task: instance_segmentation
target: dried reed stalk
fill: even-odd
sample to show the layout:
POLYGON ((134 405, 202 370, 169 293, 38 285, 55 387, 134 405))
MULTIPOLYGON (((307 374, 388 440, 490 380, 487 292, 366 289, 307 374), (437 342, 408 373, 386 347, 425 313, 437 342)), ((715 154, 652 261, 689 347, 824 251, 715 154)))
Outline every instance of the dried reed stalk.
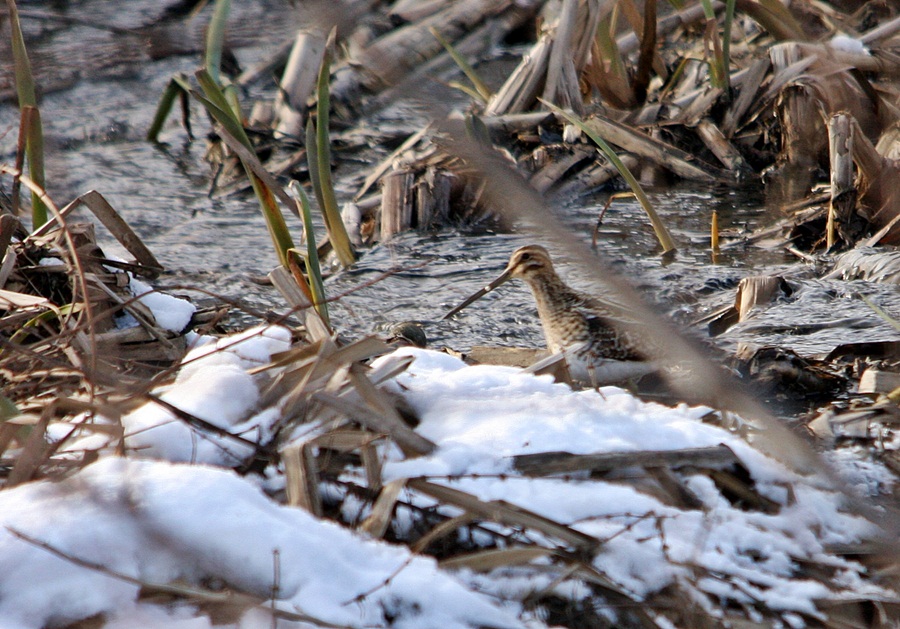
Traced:
POLYGON ((414 180, 414 173, 409 170, 395 170, 382 178, 381 228, 380 233, 381 240, 386 240, 396 234, 409 229, 411 225, 413 213, 413 202, 415 195, 413 188, 414 180))
POLYGON ((584 121, 585 125, 612 144, 620 147, 624 150, 649 160, 687 179, 710 183, 728 181, 728 176, 712 167, 701 164, 691 155, 673 146, 655 139, 648 135, 628 127, 609 118, 597 114, 584 121))
POLYGON ((315 90, 326 49, 327 34, 319 30, 301 30, 297 35, 291 50, 283 75, 279 91, 274 104, 276 137, 283 136, 298 138, 303 138, 308 102, 315 90))
POLYGON ((831 249, 836 243, 836 231, 844 231, 843 226, 847 224, 855 211, 857 198, 857 191, 854 183, 852 153, 852 135, 849 115, 841 113, 831 117, 828 121, 831 186, 831 196, 829 205, 826 236, 827 248, 831 249))

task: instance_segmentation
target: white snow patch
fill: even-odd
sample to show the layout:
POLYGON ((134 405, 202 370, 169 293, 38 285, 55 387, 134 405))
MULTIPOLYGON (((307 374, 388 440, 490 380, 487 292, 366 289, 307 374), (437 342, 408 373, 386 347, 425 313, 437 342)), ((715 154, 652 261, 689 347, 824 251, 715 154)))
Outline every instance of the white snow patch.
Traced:
POLYGON ((871 54, 862 41, 851 37, 845 34, 837 34, 830 40, 829 45, 833 49, 850 53, 859 54, 870 56, 871 54))
POLYGON ((798 580, 798 560, 808 560, 846 569, 855 587, 872 590, 862 579, 858 566, 828 554, 826 544, 855 542, 877 534, 874 524, 843 511, 844 499, 837 490, 824 489, 759 452, 734 433, 699 421, 710 409, 680 405, 672 408, 642 401, 616 387, 604 387, 601 395, 593 391, 575 392, 547 377, 535 377, 511 368, 486 366, 470 367, 452 356, 406 347, 394 353, 416 357, 410 369, 396 379, 395 391, 401 393, 421 417, 417 431, 440 445, 432 455, 406 460, 395 452, 383 468, 387 478, 437 476, 436 481, 473 494, 486 501, 504 500, 566 524, 605 542, 594 566, 636 597, 645 597, 677 580, 693 581, 692 565, 723 575, 721 581, 705 580, 708 595, 744 600, 749 592, 774 609, 814 614, 816 599, 830 594, 821 583, 798 580), (759 493, 783 504, 776 515, 742 510, 730 504, 707 476, 695 475, 685 481, 708 511, 680 510, 632 487, 612 481, 516 477, 512 469, 512 456, 547 451, 564 451, 577 454, 710 447, 722 444, 731 448, 749 472, 759 493))
POLYGON ((276 550, 280 567, 278 604, 285 610, 302 612, 328 622, 354 627, 386 625, 388 615, 396 615, 392 627, 420 627, 521 626, 515 617, 438 569, 436 561, 411 554, 406 548, 365 540, 337 524, 318 520, 303 510, 281 506, 264 497, 256 487, 230 472, 212 468, 109 457, 60 482, 39 482, 0 492, 0 626, 33 629, 53 623, 65 623, 103 613, 113 615, 109 627, 134 627, 143 617, 160 626, 195 629, 209 626, 204 618, 192 618, 186 609, 166 612, 135 606, 138 586, 96 570, 87 569, 17 537, 11 531, 19 532, 79 559, 98 564, 107 570, 152 583, 169 583, 179 579, 200 585, 208 577, 259 598, 264 604, 271 595, 276 550))
MULTIPOLYGON (((235 335, 204 344, 188 352, 174 384, 159 395, 163 401, 229 432, 234 435, 246 437, 255 442, 268 436, 268 429, 281 417, 276 409, 257 409, 259 394, 256 382, 246 369, 266 364, 274 353, 287 350, 290 346, 290 330, 277 326, 260 326, 235 335)), ((228 437, 193 428, 165 407, 155 402, 149 402, 122 418, 127 447, 136 451, 139 456, 185 462, 194 462, 230 466, 236 466, 254 451, 251 446, 228 437)))
MULTIPOLYGON (((693 584, 692 602, 717 615, 720 600, 779 609, 789 625, 806 614, 818 618, 817 599, 891 595, 868 582, 860 565, 827 552, 830 544, 851 544, 878 534, 873 524, 848 512, 842 494, 824 481, 804 477, 759 452, 735 434, 700 420, 710 409, 645 403, 619 388, 576 392, 549 379, 506 367, 471 367, 445 354, 406 347, 381 360, 413 356, 412 367, 387 386, 405 398, 422 420, 415 430, 439 445, 431 455, 406 460, 393 445, 382 449, 384 480, 422 476, 489 501, 503 500, 569 526, 600 541, 592 567, 638 601, 672 584, 693 584), (579 453, 629 452, 717 446, 728 446, 747 470, 757 492, 780 505, 771 513, 734 506, 707 475, 683 475, 684 484, 703 506, 697 509, 675 507, 626 477, 641 470, 618 470, 621 479, 574 477, 522 478, 513 467, 514 456, 552 451, 579 453), (803 578, 802 564, 818 563, 837 574, 829 586, 803 578)), ((230 586, 269 597, 274 549, 279 549, 282 573, 279 603, 338 624, 356 626, 391 623, 398 627, 517 626, 542 627, 519 603, 523 595, 549 587, 574 598, 587 595, 587 589, 526 566, 479 575, 463 571, 455 579, 442 572, 432 560, 412 556, 406 549, 365 541, 344 528, 269 501, 259 488, 284 485, 273 469, 253 483, 221 470, 155 461, 106 457, 62 483, 39 482, 0 492, 0 626, 31 628, 106 613, 109 627, 154 626, 209 627, 209 619, 187 606, 166 610, 135 600, 136 586, 75 565, 10 535, 6 525, 79 557, 146 581, 222 579, 230 586)), ((247 372, 290 347, 290 330, 265 326, 220 340, 191 336, 192 349, 171 386, 154 391, 164 401, 252 441, 267 438, 280 416, 279 407, 259 408, 258 377, 247 372)), ((250 446, 188 427, 163 407, 151 402, 123 417, 128 451, 140 456, 232 466, 250 454, 250 446)), ((414 513, 399 507, 394 525, 399 532, 413 524, 414 513)), ((489 522, 472 535, 477 542, 492 542, 489 530, 510 532, 489 522)), ((263 610, 248 614, 240 626, 268 625, 263 610)), ((411 492, 403 498, 421 507, 435 508, 435 500, 411 492)), ((346 515, 366 513, 369 507, 349 499, 343 504, 346 515)), ((534 530, 520 534, 539 544, 557 544, 534 530)), ((457 516, 460 510, 438 506, 444 512, 457 516)), ((340 500, 337 487, 322 486, 340 500)), ((72 428, 50 429, 58 437, 72 428)), ((866 480, 879 470, 866 468, 866 480)))
POLYGON ((188 301, 163 293, 155 291, 152 287, 136 278, 132 277, 130 282, 129 289, 135 297, 139 297, 138 301, 151 310, 158 325, 164 329, 179 333, 187 327, 196 309, 194 305, 188 301))

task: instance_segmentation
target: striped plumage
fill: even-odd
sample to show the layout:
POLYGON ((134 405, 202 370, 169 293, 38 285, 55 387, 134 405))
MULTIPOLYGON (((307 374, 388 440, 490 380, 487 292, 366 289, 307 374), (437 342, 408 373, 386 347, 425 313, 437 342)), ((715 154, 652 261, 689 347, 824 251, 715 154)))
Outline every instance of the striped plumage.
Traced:
POLYGON ((548 348, 553 353, 565 353, 571 375, 578 380, 597 385, 632 379, 654 371, 655 367, 638 349, 633 334, 615 322, 622 318, 614 316, 611 308, 599 300, 569 287, 556 273, 547 250, 537 245, 529 245, 516 249, 502 275, 445 316, 449 317, 504 282, 514 278, 523 280, 529 287, 534 296, 548 348))

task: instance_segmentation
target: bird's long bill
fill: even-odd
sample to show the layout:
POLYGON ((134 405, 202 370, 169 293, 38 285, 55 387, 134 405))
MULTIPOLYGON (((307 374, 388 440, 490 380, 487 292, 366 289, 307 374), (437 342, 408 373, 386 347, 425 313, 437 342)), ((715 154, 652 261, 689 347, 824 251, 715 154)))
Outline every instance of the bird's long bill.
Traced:
POLYGON ((442 319, 446 320, 450 317, 456 314, 469 305, 482 297, 494 289, 510 279, 512 270, 508 269, 489 284, 472 295, 465 300, 446 314, 442 319))

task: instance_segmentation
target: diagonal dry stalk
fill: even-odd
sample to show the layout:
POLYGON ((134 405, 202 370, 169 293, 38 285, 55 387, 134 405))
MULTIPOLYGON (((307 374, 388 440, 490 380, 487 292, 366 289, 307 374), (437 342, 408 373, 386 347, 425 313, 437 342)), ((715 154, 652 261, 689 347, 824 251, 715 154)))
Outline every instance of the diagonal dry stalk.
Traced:
POLYGON ((187 585, 182 582, 159 583, 133 577, 104 565, 58 548, 49 542, 35 538, 19 530, 7 527, 8 531, 17 539, 42 549, 59 558, 78 566, 139 587, 145 596, 161 595, 170 596, 208 606, 236 607, 243 610, 262 609, 272 614, 273 619, 280 619, 296 622, 308 623, 318 627, 339 629, 341 627, 297 610, 285 610, 274 607, 271 602, 258 594, 253 594, 234 589, 212 589, 187 585))

